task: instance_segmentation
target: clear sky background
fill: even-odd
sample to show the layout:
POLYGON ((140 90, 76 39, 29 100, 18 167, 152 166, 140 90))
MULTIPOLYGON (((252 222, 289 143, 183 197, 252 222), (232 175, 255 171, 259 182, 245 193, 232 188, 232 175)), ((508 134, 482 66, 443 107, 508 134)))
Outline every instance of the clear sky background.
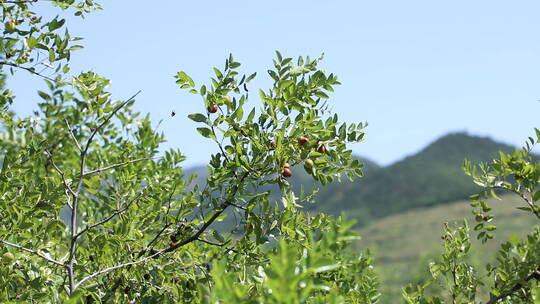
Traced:
MULTIPOLYGON (((241 62, 244 73, 258 72, 258 76, 251 89, 267 88, 270 83, 266 70, 271 67, 275 49, 285 56, 309 55, 314 58, 325 52, 321 68, 337 74, 342 84, 331 97, 332 108, 342 120, 350 122, 368 121, 365 141, 352 147, 356 154, 368 157, 382 164, 388 164, 416 152, 437 138, 449 132, 466 131, 472 134, 488 136, 506 143, 521 145, 539 124, 540 102, 540 1, 534 1, 302 1, 107 1, 101 0, 104 10, 90 14, 84 19, 70 17, 68 24, 71 35, 84 37, 85 49, 74 53, 72 57, 73 72, 91 70, 113 80, 111 90, 117 99, 127 98, 141 89, 135 108, 143 113, 150 113, 154 123, 164 119, 160 127, 169 141, 165 146, 179 148, 188 158, 186 165, 205 164, 217 148, 195 131, 196 124, 185 117, 192 112, 204 112, 202 99, 179 89, 172 76, 179 70, 186 71, 200 85, 209 80, 213 66, 221 67, 230 52, 241 62), (173 108, 178 115, 169 117, 173 108)), ((19 71, 10 84, 18 97, 13 109, 22 114, 30 114, 39 98, 34 90, 36 79, 19 71)), ((59 13, 49 9, 46 13, 59 13)))

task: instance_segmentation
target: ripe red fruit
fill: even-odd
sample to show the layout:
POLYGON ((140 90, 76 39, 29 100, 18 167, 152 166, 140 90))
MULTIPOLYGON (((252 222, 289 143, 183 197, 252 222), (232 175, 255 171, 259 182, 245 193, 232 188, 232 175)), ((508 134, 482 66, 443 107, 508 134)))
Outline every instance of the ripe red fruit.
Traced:
POLYGON ((210 113, 216 113, 218 110, 218 106, 214 104, 215 105, 211 105, 207 107, 207 111, 210 113))
POLYGON ((318 152, 322 154, 326 154, 327 150, 326 146, 325 145, 321 145, 318 149, 318 152))
POLYGON ((275 141, 271 141, 270 144, 271 148, 274 149, 275 149, 277 145, 275 141))
POLYGON ((308 142, 309 142, 309 138, 305 137, 301 137, 298 139, 298 143, 302 145, 308 142))
POLYGON ((283 168, 290 168, 291 167, 290 163, 285 163, 283 166, 283 168))
POLYGON ((290 168, 284 167, 282 174, 283 177, 288 178, 292 176, 293 175, 292 170, 288 169, 290 168))

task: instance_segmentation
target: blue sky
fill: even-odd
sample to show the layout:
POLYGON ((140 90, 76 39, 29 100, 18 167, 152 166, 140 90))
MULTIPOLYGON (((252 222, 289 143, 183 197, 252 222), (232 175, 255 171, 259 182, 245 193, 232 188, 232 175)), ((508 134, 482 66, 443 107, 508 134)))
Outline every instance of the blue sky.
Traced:
MULTIPOLYGON (((356 154, 368 157, 382 164, 389 164, 417 151, 443 134, 454 131, 467 131, 472 134, 491 136, 497 140, 519 146, 537 127, 540 104, 540 18, 540 1, 337 1, 294 1, 101 1, 105 10, 91 14, 85 19, 69 18, 68 26, 72 35, 84 37, 85 49, 74 53, 72 59, 72 71, 91 70, 113 80, 111 90, 119 100, 125 98, 142 89, 135 106, 140 112, 149 113, 156 123, 162 118, 161 129, 169 141, 166 146, 178 148, 188 156, 187 165, 204 164, 217 149, 195 131, 196 124, 185 117, 190 113, 205 111, 201 99, 178 89, 172 76, 181 69, 192 76, 198 85, 208 81, 214 66, 221 67, 230 52, 241 62, 244 73, 259 72, 253 87, 265 88, 270 84, 266 71, 271 66, 275 49, 287 56, 309 55, 315 57, 325 53, 322 69, 337 74, 342 84, 331 97, 334 112, 347 122, 368 121, 365 141, 352 147, 356 154), (169 117, 173 108, 178 115, 169 117)), ((19 71, 10 84, 19 98, 13 107, 19 113, 30 114, 39 98, 32 88, 36 81, 19 71)), ((48 14, 57 13, 47 9, 48 14)))

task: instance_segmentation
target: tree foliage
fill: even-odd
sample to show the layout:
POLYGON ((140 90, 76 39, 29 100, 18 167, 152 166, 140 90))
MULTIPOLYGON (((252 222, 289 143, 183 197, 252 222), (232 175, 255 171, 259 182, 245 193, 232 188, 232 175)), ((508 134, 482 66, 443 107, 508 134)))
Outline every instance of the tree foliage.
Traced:
MULTIPOLYGON (((50 90, 37 92, 41 100, 38 114, 21 119, 5 109, 12 101, 9 91, 4 96, 2 152, 0 242, 3 255, 0 284, 0 298, 14 302, 85 302, 176 303, 181 302, 204 303, 228 302, 309 303, 375 302, 378 295, 369 253, 348 253, 345 249, 354 237, 349 230, 352 223, 321 216, 312 217, 298 209, 298 201, 309 199, 311 195, 294 193, 284 174, 285 166, 292 173, 304 169, 323 184, 345 177, 352 178, 362 173, 360 162, 352 159, 347 143, 362 141, 363 124, 343 124, 327 110, 328 95, 338 83, 336 75, 326 73, 317 67, 321 59, 300 58, 295 62, 277 52, 273 70, 267 71, 275 83, 268 91, 259 90, 261 107, 250 107, 248 83, 257 75, 242 76, 235 70, 241 65, 230 55, 222 70, 214 68, 215 75, 210 84, 198 87, 184 71, 174 77, 179 87, 201 95, 203 111, 188 116, 202 125, 197 130, 206 139, 215 142, 217 151, 209 161, 207 181, 203 187, 190 187, 191 177, 184 177, 180 163, 186 158, 177 150, 160 151, 160 144, 166 140, 152 125, 149 118, 133 111, 132 106, 138 93, 124 100, 116 100, 107 90, 110 81, 92 72, 70 75, 69 68, 70 53, 81 47, 70 43, 79 39, 58 34, 66 22, 58 17, 46 22, 30 10, 32 2, 21 1, 3 4, 5 25, 3 72, 28 72, 43 79, 50 90), (269 191, 258 191, 267 184, 278 184, 282 194, 279 202, 269 200, 269 191), (234 225, 227 230, 215 229, 215 223, 234 215, 234 225), (38 65, 47 66, 47 74, 37 70, 38 65)), ((94 2, 53 1, 54 5, 81 15, 98 6, 94 2)))
MULTIPOLYGON (((32 11, 36 1, 2 1, 4 33, 1 50, 2 84, 0 103, 2 165, 0 173, 0 298, 7 303, 375 303, 380 299, 370 251, 354 252, 347 248, 357 236, 350 231, 354 221, 303 212, 300 202, 312 200, 314 193, 297 192, 287 178, 303 170, 323 185, 344 178, 352 179, 362 175, 362 164, 352 156, 349 144, 363 140, 364 123, 343 124, 328 108, 329 95, 339 83, 336 76, 319 69, 320 58, 299 57, 296 61, 277 52, 269 76, 273 82, 269 89, 256 91, 249 83, 257 74, 239 75, 240 63, 230 55, 222 69, 216 68, 209 83, 198 86, 187 73, 180 71, 174 76, 179 88, 202 97, 201 111, 187 116, 201 125, 197 129, 203 139, 215 142, 216 150, 209 161, 208 176, 203 186, 191 185, 195 176, 184 176, 181 164, 185 158, 178 149, 164 151, 159 147, 166 139, 152 124, 150 118, 134 111, 133 105, 139 93, 120 101, 107 91, 109 80, 92 72, 70 74, 71 52, 81 48, 67 30, 64 19, 58 16, 48 20, 32 11), (8 109, 15 99, 13 92, 5 88, 6 77, 17 72, 29 73, 43 79, 49 90, 36 92, 41 100, 33 117, 18 117, 8 109), (277 185, 280 191, 278 200, 267 190, 269 185, 277 185), (226 226, 215 225, 227 217, 235 219, 226 226), (258 104, 249 99, 254 93, 258 98, 258 104)), ((434 278, 445 278, 447 293, 431 297, 425 295, 424 288, 433 282, 403 290, 405 303, 469 303, 477 301, 477 286, 490 285, 489 303, 539 303, 539 229, 535 230, 524 240, 513 240, 502 245, 496 265, 487 265, 492 281, 480 279, 465 259, 470 247, 468 227, 466 222, 463 227, 445 229, 443 255, 429 266, 434 278)), ((474 198, 480 239, 487 241, 494 236, 490 208, 483 199, 499 188, 516 193, 526 201, 523 210, 538 217, 540 166, 531 160, 529 143, 526 148, 477 168, 466 162, 467 172, 485 189, 474 198)), ((81 16, 101 7, 92 1, 49 1, 62 11, 81 16)))

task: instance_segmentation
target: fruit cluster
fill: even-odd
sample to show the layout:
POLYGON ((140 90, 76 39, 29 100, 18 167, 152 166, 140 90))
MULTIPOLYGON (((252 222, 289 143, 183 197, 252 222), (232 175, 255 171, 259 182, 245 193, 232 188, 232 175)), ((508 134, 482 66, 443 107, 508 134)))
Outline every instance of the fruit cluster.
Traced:
MULTIPOLYGON (((281 173, 283 177, 287 178, 292 177, 293 173, 291 169, 291 165, 289 163, 285 163, 282 167, 282 173, 281 173)), ((298 138, 298 144, 302 146, 308 143, 309 143, 310 139, 306 137, 302 136, 298 138)), ((318 152, 322 154, 326 154, 327 153, 327 149, 326 145, 322 144, 317 148, 317 152, 318 152)), ((304 162, 305 167, 311 169, 314 165, 314 161, 311 159, 306 159, 304 162)), ((276 148, 276 142, 274 141, 270 141, 270 146, 272 150, 276 148)))

